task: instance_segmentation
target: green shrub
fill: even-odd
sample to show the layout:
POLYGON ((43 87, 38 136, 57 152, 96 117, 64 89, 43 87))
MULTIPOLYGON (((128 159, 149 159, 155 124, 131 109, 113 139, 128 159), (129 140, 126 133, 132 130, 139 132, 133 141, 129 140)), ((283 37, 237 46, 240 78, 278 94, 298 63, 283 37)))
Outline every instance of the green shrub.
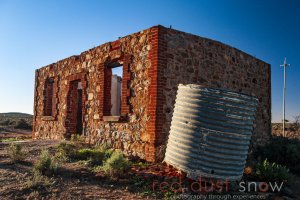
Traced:
POLYGON ((87 160, 89 161, 89 165, 102 165, 104 159, 106 155, 105 156, 105 151, 100 150, 96 149, 85 148, 83 149, 79 149, 74 155, 74 159, 81 160, 87 160))
POLYGON ((259 160, 262 160, 267 159, 271 162, 274 162, 288 167, 293 173, 300 174, 300 141, 293 139, 286 138, 279 136, 274 136, 273 138, 272 136, 270 143, 264 146, 262 146, 258 147, 256 151, 254 153, 255 158, 259 160))
POLYGON ((89 158, 94 156, 95 152, 95 150, 87 148, 83 148, 85 149, 79 149, 77 152, 75 156, 76 156, 78 160, 87 160, 89 158))
POLYGON ((18 123, 15 121, 10 121, 9 124, 9 126, 14 126, 18 123))
POLYGON ((258 179, 264 181, 284 181, 289 183, 291 182, 293 178, 292 174, 289 173, 289 169, 285 166, 284 166, 274 163, 269 162, 266 158, 264 161, 258 163, 258 164, 256 167, 256 172, 255 172, 258 179))
POLYGON ((2 122, 1 120, 0 125, 5 126, 11 125, 10 124, 11 121, 8 119, 3 121, 2 122))
POLYGON ((14 127, 14 128, 19 129, 30 129, 33 127, 31 125, 26 122, 26 120, 22 119, 20 119, 16 124, 14 127))
POLYGON ((39 172, 44 175, 53 175, 51 174, 56 173, 59 166, 57 162, 56 164, 52 159, 51 155, 50 155, 48 150, 43 150, 41 153, 41 154, 38 161, 34 164, 34 171, 39 172))
POLYGON ((33 173, 33 174, 30 179, 26 182, 26 186, 29 188, 37 188, 41 186, 45 186, 47 187, 51 185, 51 183, 49 179, 47 178, 49 177, 44 176, 38 171, 34 170, 33 173))
POLYGON ((51 164, 52 160, 50 155, 48 151, 49 150, 43 150, 41 153, 41 154, 38 161, 35 163, 34 167, 36 171, 42 172, 42 173, 51 168, 51 164))
POLYGON ((95 144, 95 148, 103 150, 111 149, 111 146, 109 145, 105 142, 103 143, 97 143, 95 144))
POLYGON ((107 175, 111 175, 109 176, 115 177, 125 173, 130 167, 130 162, 125 158, 123 154, 117 151, 114 151, 109 158, 105 161, 103 166, 102 169, 105 173, 107 175))
POLYGON ((22 153, 22 146, 20 144, 16 143, 13 143, 9 145, 6 150, 8 155, 12 161, 13 162, 18 162, 24 160, 26 155, 23 151, 22 153))
POLYGON ((70 142, 66 143, 67 142, 61 142, 56 148, 55 159, 59 161, 87 161, 88 166, 89 165, 101 165, 103 164, 103 160, 106 160, 112 154, 112 150, 108 150, 103 148, 98 147, 96 148, 82 148, 82 144, 70 142))
POLYGON ((84 142, 84 138, 82 138, 80 134, 72 134, 71 137, 71 141, 74 142, 84 142))
POLYGON ((20 140, 20 139, 16 137, 17 138, 6 138, 0 139, 0 142, 12 142, 20 140))
POLYGON ((110 158, 114 151, 115 150, 107 148, 107 146, 97 146, 96 149, 104 153, 104 157, 103 160, 108 160, 106 159, 110 158))
POLYGON ((59 161, 68 161, 73 158, 76 151, 76 145, 72 143, 62 142, 60 142, 56 147, 55 159, 59 161))

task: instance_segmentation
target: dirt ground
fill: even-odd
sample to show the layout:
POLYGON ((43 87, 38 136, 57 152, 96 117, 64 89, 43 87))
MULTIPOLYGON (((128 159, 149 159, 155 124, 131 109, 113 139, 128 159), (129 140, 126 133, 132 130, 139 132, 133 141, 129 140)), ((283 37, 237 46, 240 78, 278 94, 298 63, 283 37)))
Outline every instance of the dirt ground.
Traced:
POLYGON ((11 138, 15 138, 20 140, 31 139, 31 136, 32 132, 28 130, 14 129, 10 128, 6 126, 0 126, 0 140, 11 138))
POLYGON ((42 149, 46 149, 53 150, 53 147, 58 144, 58 141, 40 140, 42 141, 34 141, 30 139, 30 132, 23 133, 14 133, 8 134, 4 137, 18 136, 22 135, 24 140, 20 141, 27 155, 25 161, 20 163, 12 164, 7 154, 5 149, 9 144, 11 142, 0 142, 0 199, 79 199, 149 199, 129 191, 130 183, 126 182, 126 180, 110 181, 100 176, 96 176, 85 168, 75 163, 66 163, 60 170, 60 174, 48 179, 48 185, 41 185, 33 188, 29 186, 32 178, 32 166, 39 155, 42 149))
MULTIPOLYGON (((146 183, 147 186, 150 190, 152 181, 167 181, 181 176, 174 168, 161 164, 154 164, 143 166, 133 166, 130 171, 129 176, 113 180, 106 177, 102 174, 92 172, 90 168, 83 165, 77 162, 66 162, 61 165, 57 174, 46 178, 42 183, 34 186, 32 184, 34 178, 32 169, 42 150, 47 149, 54 154, 55 146, 61 141, 49 140, 31 140, 31 132, 27 131, 13 130, 1 130, 0 131, 0 200, 5 199, 83 199, 160 199, 164 197, 154 194, 149 190, 145 190, 145 182, 140 183, 140 178, 147 179, 151 181, 146 183), (13 142, 20 143, 26 153, 26 159, 22 162, 13 164, 7 154, 6 147, 13 142), (18 138, 18 141, 9 141, 9 138, 18 138), (135 179, 137 176, 139 179, 135 179)), ((300 199, 300 180, 298 176, 293 189, 294 197, 288 199, 300 199)), ((273 195, 271 199, 282 200, 287 199, 282 197, 287 194, 281 194, 277 197, 273 195)), ((188 198, 176 198, 179 199, 190 199, 188 198)))

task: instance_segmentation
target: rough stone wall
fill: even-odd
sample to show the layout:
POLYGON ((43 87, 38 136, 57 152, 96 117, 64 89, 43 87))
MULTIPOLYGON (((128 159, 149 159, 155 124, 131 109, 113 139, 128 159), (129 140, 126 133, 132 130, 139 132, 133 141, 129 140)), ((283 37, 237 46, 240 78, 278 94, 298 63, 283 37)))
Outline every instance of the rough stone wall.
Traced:
POLYGON ((122 38, 116 41, 107 43, 82 53, 77 56, 73 56, 36 70, 34 115, 33 128, 33 138, 64 139, 75 133, 76 127, 74 123, 75 115, 72 111, 76 109, 70 99, 77 95, 70 88, 75 87, 72 83, 81 81, 82 87, 82 94, 83 138, 90 143, 106 144, 116 149, 120 149, 129 156, 136 156, 149 161, 159 161, 163 159, 173 111, 178 84, 201 84, 208 87, 223 88, 259 97, 259 106, 256 119, 256 125, 253 137, 253 144, 264 143, 269 137, 271 132, 270 65, 236 49, 215 41, 189 34, 165 28, 161 26, 157 26, 122 38), (110 90, 112 73, 108 66, 116 62, 123 65, 121 111, 122 118, 120 122, 107 121, 103 119, 110 111, 110 90), (52 116, 44 116, 45 83, 48 78, 53 78, 52 116))
MULTIPOLYGON (((160 121, 163 123, 163 127, 159 144, 160 148, 164 150, 170 128, 171 120, 173 112, 178 84, 200 84, 204 86, 215 88, 223 88, 255 96, 259 99, 259 106, 257 112, 255 126, 252 141, 251 149, 259 144, 265 143, 269 138, 271 134, 271 88, 270 65, 247 54, 239 50, 219 42, 197 36, 174 30, 161 27, 161 36, 167 48, 163 49, 158 54, 163 61, 159 67, 164 70, 160 75, 162 78, 162 92, 163 94, 161 98, 164 103, 161 109, 163 113, 160 121)), ((163 156, 164 151, 160 152, 163 156)))
POLYGON ((72 130, 72 123, 68 118, 73 107, 68 108, 68 104, 67 100, 71 81, 81 80, 83 89, 83 136, 87 142, 103 144, 122 150, 127 154, 131 156, 137 156, 141 158, 145 158, 146 148, 149 148, 149 138, 147 134, 147 123, 150 118, 148 107, 150 103, 149 87, 151 80, 148 73, 151 65, 148 55, 151 48, 149 41, 149 36, 151 33, 151 28, 143 31, 124 37, 114 42, 107 43, 82 53, 77 56, 73 56, 36 70, 34 118, 33 138, 40 138, 62 139, 73 133, 67 130, 72 130), (123 122, 111 122, 103 121, 106 107, 104 98, 105 88, 103 83, 108 80, 105 76, 106 64, 114 61, 118 61, 122 63, 124 67, 122 89, 122 93, 126 95, 122 100, 121 106, 123 111, 127 114, 123 122), (44 86, 46 78, 54 78, 55 86, 54 90, 55 102, 54 108, 55 112, 52 116, 43 116, 44 86))

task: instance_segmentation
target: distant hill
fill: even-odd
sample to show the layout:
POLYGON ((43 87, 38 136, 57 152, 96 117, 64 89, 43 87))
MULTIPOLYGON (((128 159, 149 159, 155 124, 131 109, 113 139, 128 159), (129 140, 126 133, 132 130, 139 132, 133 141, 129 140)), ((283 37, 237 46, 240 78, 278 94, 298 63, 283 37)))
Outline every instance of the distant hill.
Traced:
POLYGON ((18 129, 24 129, 28 130, 32 129, 32 127, 33 115, 25 113, 15 112, 9 112, 7 113, 0 113, 0 134, 4 129, 4 131, 18 129))
POLYGON ((25 113, 15 112, 10 112, 6 113, 0 113, 0 118, 32 118, 33 116, 33 115, 25 113))

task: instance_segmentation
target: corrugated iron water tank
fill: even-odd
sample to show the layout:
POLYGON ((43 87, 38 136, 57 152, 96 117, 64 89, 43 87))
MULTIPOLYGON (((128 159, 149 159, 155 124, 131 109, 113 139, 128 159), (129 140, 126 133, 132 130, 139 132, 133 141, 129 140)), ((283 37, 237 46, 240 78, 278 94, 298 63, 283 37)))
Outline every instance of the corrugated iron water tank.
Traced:
POLYGON ((201 176, 219 179, 240 180, 242 176, 246 160, 254 124, 258 99, 251 96, 223 89, 216 89, 203 87, 199 85, 184 85, 180 84, 178 88, 175 105, 165 157, 165 162, 187 173, 187 176, 193 179, 197 179, 201 176))

